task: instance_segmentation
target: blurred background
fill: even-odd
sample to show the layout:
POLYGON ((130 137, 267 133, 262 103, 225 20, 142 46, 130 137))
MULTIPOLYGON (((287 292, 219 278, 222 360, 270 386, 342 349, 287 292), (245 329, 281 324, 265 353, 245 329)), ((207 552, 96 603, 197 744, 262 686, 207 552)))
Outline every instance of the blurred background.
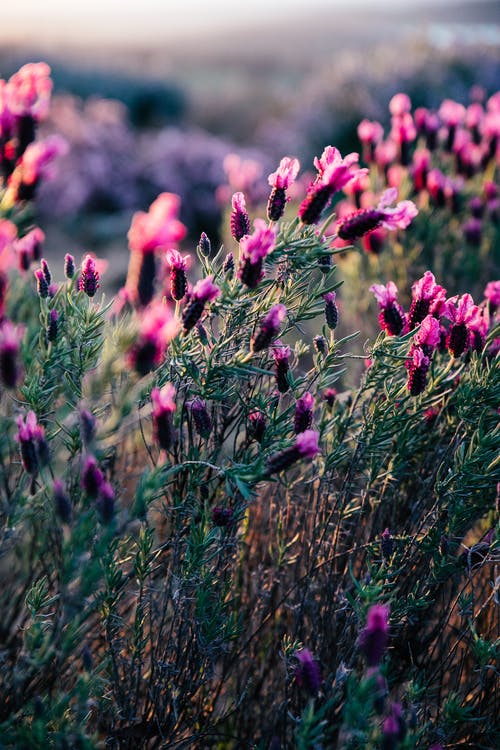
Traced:
POLYGON ((7 78, 23 63, 45 59, 52 67, 55 91, 51 116, 42 131, 62 133, 70 144, 69 154, 60 160, 58 174, 39 191, 37 220, 48 236, 47 257, 89 249, 110 259, 107 283, 115 289, 122 285, 128 260, 126 236, 133 211, 146 208, 160 191, 172 191, 182 196, 182 220, 190 227, 186 248, 193 248, 202 230, 218 243, 221 218, 238 179, 223 165, 228 154, 236 154, 244 165, 245 191, 254 206, 267 197, 267 177, 284 155, 299 156, 304 170, 312 169, 312 159, 329 143, 343 151, 360 150, 355 127, 365 117, 389 124, 387 103, 397 91, 407 91, 415 106, 437 107, 443 98, 454 98, 467 105, 472 87, 482 87, 485 97, 500 88, 500 3, 495 0, 414 0, 403 5, 395 0, 293 0, 275 5, 263 0, 240 5, 228 0, 143 0, 139 3, 108 0, 71 4, 58 0, 19 0, 2 9, 0 77, 7 78))

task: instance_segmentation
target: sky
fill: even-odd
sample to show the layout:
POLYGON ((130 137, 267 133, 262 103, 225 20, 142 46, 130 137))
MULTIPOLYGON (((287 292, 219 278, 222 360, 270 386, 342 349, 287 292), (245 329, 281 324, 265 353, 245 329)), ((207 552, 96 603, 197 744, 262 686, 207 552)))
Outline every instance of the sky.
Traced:
MULTIPOLYGON (((300 14, 312 9, 316 12, 323 6, 331 9, 361 6, 368 4, 374 7, 387 6, 401 6, 401 0, 289 0, 273 3, 268 0, 250 0, 246 3, 233 0, 86 0, 82 2, 69 2, 65 0, 13 0, 3 3, 0 36, 1 41, 29 42, 35 40, 43 43, 57 41, 131 43, 129 42, 158 41, 178 36, 195 36, 234 26, 262 24, 276 21, 282 15, 300 14)), ((425 4, 431 0, 413 0, 412 6, 425 4)), ((452 3, 457 0, 438 0, 441 4, 452 3)), ((471 5, 475 0, 468 0, 471 5)))

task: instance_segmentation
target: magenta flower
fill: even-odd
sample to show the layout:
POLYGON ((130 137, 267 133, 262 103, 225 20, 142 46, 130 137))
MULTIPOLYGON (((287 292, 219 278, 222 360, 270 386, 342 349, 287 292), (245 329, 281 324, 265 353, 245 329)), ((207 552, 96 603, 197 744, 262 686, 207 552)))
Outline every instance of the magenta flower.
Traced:
POLYGON ((427 315, 422 322, 419 329, 415 335, 413 340, 418 347, 420 347, 426 356, 431 357, 434 350, 438 345, 440 341, 440 323, 433 315, 427 315))
POLYGON ((48 463, 49 457, 49 452, 48 445, 45 438, 45 432, 42 426, 38 425, 36 416, 33 411, 29 411, 24 421, 23 416, 19 416, 16 421, 18 428, 15 438, 20 446, 22 464, 26 472, 34 476, 37 474, 40 467, 48 463))
POLYGON ((81 268, 81 272, 78 286, 79 290, 85 292, 89 297, 93 297, 99 287, 99 274, 96 268, 95 260, 91 255, 87 254, 82 263, 81 268))
POLYGON ((52 82, 50 78, 50 67, 44 62, 28 63, 23 66, 14 74, 10 78, 6 85, 5 95, 9 111, 17 117, 24 117, 28 116, 38 121, 45 118, 48 114, 52 87, 52 82))
POLYGON ((141 317, 138 337, 128 354, 127 361, 140 375, 145 375, 161 363, 168 344, 177 334, 179 330, 179 322, 174 318, 170 309, 164 304, 159 301, 148 306, 141 317))
POLYGON ((165 248, 169 245, 180 241, 186 234, 186 227, 179 221, 178 216, 180 205, 180 197, 171 193, 164 192, 159 195, 151 205, 148 212, 136 212, 132 218, 131 226, 127 235, 130 250, 145 253, 165 248))
POLYGON ((240 242, 240 260, 238 270, 238 278, 247 286, 251 289, 255 288, 264 275, 263 266, 265 257, 274 250, 276 242, 277 228, 274 226, 269 227, 263 219, 256 219, 254 222, 254 232, 243 237, 240 242))
POLYGON ((37 282, 37 292, 40 298, 44 299, 49 296, 49 286, 47 282, 46 277, 42 269, 41 268, 35 270, 34 274, 37 282))
POLYGON ((378 667, 388 643, 389 631, 389 605, 373 604, 368 611, 366 624, 359 635, 358 644, 366 659, 369 667, 378 667))
POLYGON ((406 361, 405 366, 408 370, 408 377, 407 388, 412 396, 416 396, 420 394, 425 390, 428 370, 430 366, 430 358, 424 354, 423 349, 417 346, 412 346, 409 357, 406 361))
POLYGON ((397 301, 398 290, 395 282, 389 281, 386 286, 377 284, 370 286, 369 290, 374 294, 380 309, 379 318, 379 322, 381 329, 391 336, 399 336, 405 326, 406 318, 405 313, 400 305, 397 301))
POLYGON ((392 116, 400 116, 410 112, 411 110, 411 99, 407 94, 403 93, 398 93, 392 97, 389 103, 389 110, 392 116))
POLYGON ((169 450, 174 441, 173 414, 176 409, 175 397, 176 393, 175 387, 171 384, 167 383, 160 389, 156 387, 151 390, 151 399, 153 406, 152 416, 153 420, 154 437, 159 447, 164 450, 169 450))
POLYGON ((232 197, 232 210, 230 218, 230 224, 231 234, 236 241, 240 242, 242 238, 250 233, 250 220, 246 206, 245 198, 243 192, 236 192, 232 197))
POLYGON ((297 401, 296 403, 294 419, 294 430, 296 434, 304 433, 305 431, 310 429, 313 418, 314 398, 311 393, 305 392, 297 401))
POLYGON ((21 238, 13 241, 13 250, 18 254, 19 260, 19 265, 20 269, 26 271, 32 262, 40 259, 43 243, 45 239, 45 233, 39 228, 34 228, 21 238))
POLYGON ((200 318, 203 313, 206 303, 211 302, 221 294, 220 290, 213 282, 213 277, 209 276, 204 279, 199 280, 193 289, 189 299, 189 302, 183 311, 182 318, 184 333, 188 332, 193 328, 200 318))
POLYGON ((104 482, 104 476, 98 465, 96 458, 92 455, 88 455, 84 457, 82 464, 81 479, 81 484, 82 488, 90 498, 95 499, 97 498, 102 485, 104 482))
POLYGON ((366 162, 373 162, 375 157, 375 146, 382 140, 384 132, 382 125, 376 121, 371 121, 364 119, 359 124, 357 128, 358 137, 363 146, 363 157, 366 162))
POLYGON ((488 301, 491 312, 495 312, 500 305, 500 280, 495 280, 497 281, 492 281, 487 284, 484 291, 484 298, 488 301))
POLYGON ((446 298, 446 290, 435 282, 435 278, 431 271, 426 271, 423 277, 412 285, 412 302, 408 317, 408 330, 412 330, 429 314, 439 317, 443 310, 446 298))
POLYGON ((267 216, 270 221, 278 221, 284 212, 287 199, 286 194, 286 190, 294 183, 301 165, 297 159, 288 157, 283 157, 277 170, 268 177, 268 181, 273 189, 269 197, 267 207, 267 216))
POLYGON ((179 301, 183 299, 186 293, 187 287, 187 280, 186 275, 187 263, 189 259, 189 255, 183 256, 175 249, 169 249, 166 254, 166 260, 170 268, 170 289, 171 295, 174 300, 179 301))
POLYGON ((450 99, 446 99, 442 101, 439 110, 439 115, 442 121, 446 126, 451 127, 449 126, 455 127, 465 121, 466 109, 462 104, 450 99))
POLYGON ((0 382, 6 388, 11 389, 15 388, 21 376, 20 366, 18 361, 21 341, 24 332, 22 328, 18 326, 14 326, 10 320, 4 319, 0 324, 0 382))
POLYGON ((282 189, 288 189, 295 181, 300 168, 300 163, 298 159, 290 157, 284 157, 280 162, 278 169, 268 177, 268 182, 271 187, 282 189))
POLYGON ((343 158, 336 147, 328 146, 323 152, 321 158, 314 158, 314 164, 318 172, 316 180, 309 186, 306 197, 299 208, 299 217, 304 224, 314 224, 318 222, 322 212, 329 202, 334 193, 340 190, 353 178, 368 172, 366 168, 360 169, 358 165, 359 157, 358 153, 352 153, 343 158))
POLYGON ((280 341, 276 341, 272 349, 272 353, 275 363, 276 382, 279 393, 285 393, 290 389, 290 384, 288 379, 289 365, 289 359, 291 352, 290 347, 282 345, 280 341))
POLYGON ((344 217, 338 226, 338 236, 344 240, 354 240, 379 227, 383 227, 388 230, 405 229, 417 214, 418 210, 413 202, 408 200, 401 201, 394 208, 388 207, 397 197, 397 188, 388 188, 382 195, 377 206, 373 208, 361 209, 344 217))
POLYGON ((48 179, 54 174, 53 162, 57 157, 65 155, 68 150, 68 145, 64 138, 58 135, 51 135, 42 140, 30 144, 18 162, 14 171, 9 178, 7 195, 11 202, 30 200, 34 197, 41 178, 48 179))
POLYGON ((299 434, 296 439, 295 444, 279 452, 272 455, 267 459, 265 473, 266 477, 286 469, 302 458, 313 459, 319 452, 319 432, 312 430, 308 430, 299 434))
POLYGON ((310 695, 316 695, 320 689, 322 681, 320 666, 318 662, 313 656, 309 649, 302 649, 294 653, 295 658, 299 661, 294 673, 295 681, 300 688, 304 688, 310 695))
POLYGON ((275 304, 269 311, 265 317, 261 320, 259 328, 251 340, 251 351, 255 353, 267 348, 272 342, 274 338, 278 335, 281 324, 285 319, 287 314, 287 310, 285 306, 281 304, 275 304))
POLYGON ((472 334, 472 325, 482 336, 482 330, 480 320, 483 319, 478 308, 474 303, 470 294, 450 298, 447 302, 443 314, 450 320, 452 324, 447 335, 446 344, 449 351, 454 357, 459 357, 470 347, 472 334))

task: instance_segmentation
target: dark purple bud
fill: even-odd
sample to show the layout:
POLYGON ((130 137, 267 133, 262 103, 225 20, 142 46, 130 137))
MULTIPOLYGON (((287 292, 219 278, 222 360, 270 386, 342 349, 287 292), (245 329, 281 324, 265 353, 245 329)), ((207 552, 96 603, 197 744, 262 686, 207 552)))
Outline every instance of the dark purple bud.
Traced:
POLYGON ((198 246, 201 254, 205 257, 209 257, 211 253, 211 243, 206 233, 202 232, 198 246))
POLYGON ((480 246, 482 237, 482 223, 481 219, 472 217, 462 225, 462 230, 465 238, 468 243, 476 247, 480 246))
POLYGON ((93 667, 93 660, 91 651, 88 645, 85 644, 82 650, 81 656, 82 658, 82 665, 86 672, 91 672, 93 667))
POLYGON ((16 387, 21 375, 19 368, 18 362, 20 347, 20 339, 19 330, 9 320, 5 319, 0 325, 0 382, 5 388, 12 389, 16 387))
POLYGON ((480 220, 484 213, 485 206, 482 200, 479 196, 474 196, 469 202, 469 208, 473 217, 480 220))
POLYGON ((103 481, 99 488, 98 495, 96 502, 96 506, 99 517, 102 524, 108 524, 113 520, 115 512, 115 494, 111 485, 107 482, 103 481))
POLYGON ((318 265, 320 269, 323 274, 327 274, 331 270, 332 266, 332 255, 331 254, 327 255, 321 255, 318 259, 318 265))
POLYGON ((294 654, 298 662, 294 674, 295 680, 298 686, 306 690, 310 695, 315 696, 320 690, 322 682, 320 665, 308 649, 302 649, 294 654))
POLYGON ((316 224, 320 219, 322 212, 328 204, 332 195, 332 187, 329 185, 321 185, 312 184, 309 189, 306 197, 299 209, 299 217, 303 224, 309 225, 316 224))
POLYGON ((154 252, 144 252, 140 254, 139 270, 137 280, 137 298, 139 303, 142 307, 146 307, 152 300, 154 296, 156 275, 156 258, 154 252))
POLYGON ((390 559, 393 553, 394 549, 394 542, 388 527, 387 527, 381 535, 381 547, 382 553, 385 559, 388 560, 390 559))
POLYGON ((332 408, 335 402, 337 395, 337 391, 333 388, 327 388, 323 393, 323 397, 326 402, 330 408, 332 408))
POLYGON ((338 309, 336 303, 336 292, 329 292, 324 295, 325 305, 325 316, 328 327, 333 330, 337 327, 338 321, 338 309))
POLYGON ((56 479, 53 484, 54 507, 57 517, 64 523, 69 524, 72 516, 72 503, 65 489, 64 483, 60 480, 56 479))
POLYGON ((270 221, 278 221, 283 216, 285 209, 287 200, 285 187, 274 187, 269 197, 267 207, 267 216, 270 221))
POLYGON ((396 301, 390 305, 382 309, 379 313, 379 322, 381 329, 386 331, 390 336, 399 336, 404 326, 404 313, 400 305, 396 301))
POLYGON ((49 342, 55 342, 57 338, 58 332, 58 328, 59 314, 56 309, 52 309, 49 314, 49 320, 47 328, 47 338, 49 342))
POLYGON ((313 416, 314 398, 311 393, 307 392, 297 400, 294 419, 294 430, 296 434, 302 433, 310 429, 312 422, 313 416))
POLYGON ((363 237, 364 235, 380 226, 383 218, 379 210, 372 208, 361 209, 343 219, 338 228, 337 234, 342 240, 351 241, 363 237))
POLYGON ((41 261, 41 269, 42 271, 48 286, 50 286, 52 278, 48 264, 46 260, 42 258, 41 261))
POLYGON ((207 410, 205 401, 197 396, 189 405, 193 419, 195 427, 198 433, 202 438, 206 439, 210 436, 212 429, 212 422, 207 410))
POLYGON ((200 321, 198 321, 195 327, 199 338, 203 346, 208 346, 209 343, 207 331, 206 329, 200 321))
POLYGON ((79 412, 80 435, 84 446, 87 447, 92 443, 96 433, 96 419, 90 411, 82 407, 79 412))
POLYGON ((279 393, 285 393, 290 389, 290 384, 288 379, 289 367, 289 357, 291 353, 290 347, 281 345, 274 346, 272 351, 275 362, 276 383, 279 393))
POLYGON ((313 340, 316 351, 320 354, 324 356, 327 354, 328 349, 328 345, 326 340, 323 336, 319 335, 315 336, 313 340))
POLYGON ((267 459, 265 471, 265 476, 267 477, 280 472, 288 468, 302 458, 313 458, 319 453, 319 433, 313 430, 307 430, 298 435, 295 444, 279 452, 272 455, 267 459))
POLYGON ((213 507, 211 515, 213 524, 218 527, 222 528, 232 526, 234 518, 234 513, 232 508, 213 507))
POLYGON ((64 273, 67 279, 73 279, 75 272, 75 263, 74 258, 71 254, 67 253, 64 259, 64 273))
POLYGON ((371 606, 368 612, 366 625, 360 633, 358 641, 359 646, 367 661, 368 667, 377 667, 380 663, 388 642, 388 629, 389 607, 385 605, 376 604, 371 606))
POLYGON ((267 348, 278 335, 280 326, 286 317, 287 311, 285 306, 281 304, 275 304, 260 322, 260 327, 252 338, 251 343, 251 348, 252 352, 257 352, 267 348))
POLYGON ((226 256, 223 266, 223 274, 229 278, 233 276, 235 266, 234 257, 233 253, 229 252, 226 256))
POLYGON ((95 456, 89 455, 84 458, 82 470, 81 479, 82 488, 90 498, 95 499, 98 497, 101 487, 105 481, 102 472, 99 468, 95 456))
POLYGON ((377 714, 381 715, 384 711, 386 700, 388 693, 388 688, 386 680, 382 674, 377 671, 375 674, 375 686, 374 697, 373 702, 374 708, 377 714))
POLYGON ((37 291, 40 298, 47 298, 49 295, 49 287, 45 275, 41 269, 35 270, 35 275, 37 283, 37 291))
POLYGON ((264 414, 257 409, 249 414, 248 421, 247 434, 249 439, 254 440, 261 444, 266 428, 266 420, 264 414))
POLYGON ((455 357, 459 357, 467 350, 469 343, 469 332, 465 324, 466 323, 457 323, 452 325, 449 331, 446 342, 449 352, 455 357))

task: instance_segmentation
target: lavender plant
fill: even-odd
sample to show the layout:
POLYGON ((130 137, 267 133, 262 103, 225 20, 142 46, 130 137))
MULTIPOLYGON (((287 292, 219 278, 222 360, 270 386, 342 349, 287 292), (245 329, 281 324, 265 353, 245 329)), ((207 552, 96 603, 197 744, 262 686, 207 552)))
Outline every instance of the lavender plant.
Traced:
MULTIPOLYGON (((67 253, 64 282, 55 284, 49 264, 24 249, 17 269, 14 243, 28 244, 22 222, 30 197, 10 186, 20 158, 4 185, 1 259, 0 379, 2 384, 0 459, 2 606, 0 671, 2 746, 29 748, 381 748, 494 747, 499 740, 497 684, 499 423, 499 282, 491 279, 478 305, 468 293, 451 298, 429 270, 414 283, 408 310, 398 302, 395 282, 374 286, 382 331, 368 349, 370 363, 361 380, 337 391, 349 378, 351 335, 338 339, 337 279, 328 210, 340 189, 365 175, 357 157, 328 146, 315 163, 317 172, 294 217, 285 195, 298 174, 298 163, 289 157, 270 177, 269 223, 259 217, 226 248, 210 253, 202 236, 195 259, 176 249, 185 234, 175 194, 161 193, 147 212, 136 213, 129 233, 130 269, 124 290, 108 304, 100 293, 101 263, 88 253, 79 264, 67 253)), ((376 208, 378 220, 406 228, 416 214, 411 200, 390 209, 386 200, 376 208)), ((16 147, 21 133, 6 96, 2 122, 12 116, 9 135, 16 147)), ((31 107, 46 86, 46 69, 35 68, 31 107)), ((231 202, 235 212, 246 208, 241 195, 231 202)))

